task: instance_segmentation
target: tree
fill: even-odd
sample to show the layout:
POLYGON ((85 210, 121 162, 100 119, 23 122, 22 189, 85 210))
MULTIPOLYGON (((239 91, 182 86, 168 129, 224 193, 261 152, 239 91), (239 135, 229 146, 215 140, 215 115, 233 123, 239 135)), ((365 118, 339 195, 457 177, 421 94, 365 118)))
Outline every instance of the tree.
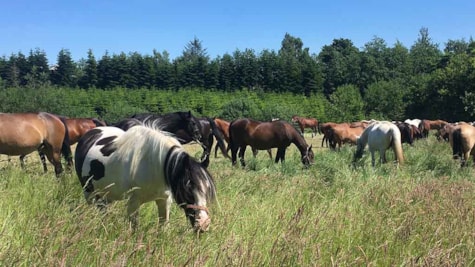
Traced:
POLYGON ((82 76, 79 82, 79 86, 83 88, 92 88, 98 86, 98 65, 92 50, 90 48, 87 53, 87 60, 85 61, 84 72, 84 76, 82 76))
POLYGON ((349 39, 334 39, 330 46, 324 46, 318 56, 318 60, 324 77, 323 88, 324 93, 327 97, 333 93, 336 89, 338 87, 345 84, 356 84, 360 73, 360 56, 358 50, 349 39))
POLYGON ((364 113, 364 103, 359 90, 356 86, 352 85, 344 85, 338 87, 334 93, 330 96, 330 100, 331 104, 329 110, 329 114, 332 119, 336 121, 342 121, 346 122, 353 121, 357 121, 361 120, 365 118, 364 113))
POLYGON ((75 75, 76 71, 76 67, 72 59, 71 54, 68 49, 62 49, 59 53, 57 59, 57 64, 52 71, 51 76, 52 83, 55 85, 72 87, 76 86, 78 77, 75 75))
POLYGON ((417 40, 410 50, 410 55, 412 66, 412 73, 415 75, 422 74, 426 74, 430 73, 435 70, 440 60, 442 55, 438 47, 438 44, 433 43, 429 36, 429 32, 427 28, 421 28, 419 32, 419 36, 417 40))

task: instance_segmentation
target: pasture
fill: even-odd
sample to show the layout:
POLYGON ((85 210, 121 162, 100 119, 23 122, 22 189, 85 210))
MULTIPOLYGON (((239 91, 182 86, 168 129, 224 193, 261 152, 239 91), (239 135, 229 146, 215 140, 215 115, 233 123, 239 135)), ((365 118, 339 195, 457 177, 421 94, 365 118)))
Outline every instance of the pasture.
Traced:
MULTIPOLYGON (((44 175, 36 152, 27 157, 25 170, 21 170, 17 156, 7 163, 6 156, 0 156, 0 265, 41 266, 205 266, 243 265, 248 266, 342 266, 354 265, 375 266, 405 265, 448 266, 469 266, 475 263, 475 172, 472 166, 463 168, 452 159, 449 144, 437 141, 433 136, 415 142, 414 147, 403 144, 405 164, 399 169, 392 163, 371 167, 371 160, 367 149, 357 169, 352 168, 351 163, 355 147, 344 146, 338 153, 321 147, 321 134, 314 138, 306 134, 306 141, 314 147, 315 163, 306 170, 301 163, 300 154, 294 145, 289 146, 284 164, 274 164, 262 150, 254 160, 249 147, 246 153, 247 168, 232 167, 231 162, 219 153, 217 159, 212 154, 209 169, 217 184, 217 201, 209 205, 212 221, 209 231, 198 235, 193 231, 181 210, 173 203, 169 224, 162 228, 157 225, 157 211, 154 203, 145 204, 140 210, 140 224, 135 234, 129 229, 125 209, 125 201, 112 203, 106 214, 86 204, 78 179, 73 172, 66 172, 57 180, 49 165, 49 172, 44 175)), ((198 145, 185 145, 186 149, 198 159, 203 151, 198 145)), ((387 151, 388 162, 395 160, 392 151, 387 151)))

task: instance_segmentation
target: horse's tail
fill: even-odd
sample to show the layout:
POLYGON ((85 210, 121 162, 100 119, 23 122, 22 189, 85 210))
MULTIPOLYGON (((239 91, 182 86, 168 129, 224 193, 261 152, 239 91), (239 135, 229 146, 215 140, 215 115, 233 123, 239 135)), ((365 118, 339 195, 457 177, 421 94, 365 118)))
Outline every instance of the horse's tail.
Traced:
POLYGON ((399 165, 402 165, 404 162, 403 151, 402 147, 401 134, 400 129, 395 126, 392 131, 392 138, 393 138, 392 142, 392 146, 397 160, 399 165))
POLYGON ((215 137, 217 141, 217 145, 221 150, 221 151, 226 158, 229 158, 229 156, 227 153, 226 145, 225 145, 224 141, 224 137, 223 135, 216 125, 213 119, 209 118, 206 119, 209 121, 212 131, 212 132, 215 137))
POLYGON ((463 150, 462 140, 463 141, 461 130, 460 128, 456 129, 455 129, 452 134, 452 145, 453 157, 454 159, 458 158, 462 158, 463 150))
POLYGON ((72 153, 70 145, 69 132, 68 127, 66 122, 66 118, 61 116, 58 116, 59 120, 60 119, 64 126, 65 130, 65 134, 62 145, 61 150, 61 152, 64 158, 67 162, 67 166, 70 167, 73 165, 73 160, 72 153))

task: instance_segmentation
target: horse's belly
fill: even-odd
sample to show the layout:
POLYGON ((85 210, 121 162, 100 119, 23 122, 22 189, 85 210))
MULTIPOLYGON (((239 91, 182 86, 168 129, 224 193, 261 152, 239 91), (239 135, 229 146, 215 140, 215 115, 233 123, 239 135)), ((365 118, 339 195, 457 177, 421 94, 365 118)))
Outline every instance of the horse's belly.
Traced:
POLYGON ((39 146, 37 144, 35 145, 20 145, 12 144, 14 145, 8 144, 0 144, 0 154, 3 154, 13 156, 27 155, 37 150, 39 146))

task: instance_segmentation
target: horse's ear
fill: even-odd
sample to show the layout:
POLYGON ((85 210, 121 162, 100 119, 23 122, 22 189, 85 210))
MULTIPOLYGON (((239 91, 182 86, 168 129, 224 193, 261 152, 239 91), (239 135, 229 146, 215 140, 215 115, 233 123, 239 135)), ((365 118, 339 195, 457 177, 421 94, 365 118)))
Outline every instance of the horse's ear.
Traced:
POLYGON ((312 144, 307 148, 307 152, 308 151, 312 150, 312 144))

